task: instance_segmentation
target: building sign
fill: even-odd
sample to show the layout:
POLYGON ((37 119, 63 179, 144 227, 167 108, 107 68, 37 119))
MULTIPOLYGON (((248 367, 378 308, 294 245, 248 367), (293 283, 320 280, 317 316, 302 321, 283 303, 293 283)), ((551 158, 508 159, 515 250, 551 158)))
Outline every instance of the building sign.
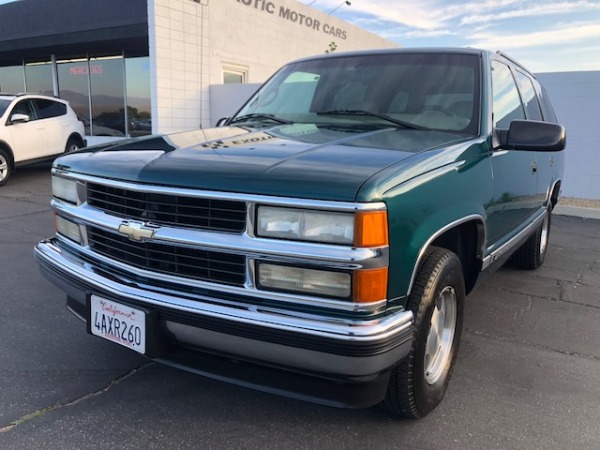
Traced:
POLYGON ((103 72, 103 66, 98 64, 96 65, 90 65, 88 71, 88 66, 86 65, 74 66, 69 68, 69 74, 72 76, 88 75, 88 72, 93 75, 101 75, 103 72))
POLYGON ((322 22, 315 18, 308 15, 299 13, 289 8, 282 6, 277 6, 274 2, 267 0, 237 0, 237 2, 244 5, 278 17, 281 19, 286 20, 315 31, 322 32, 332 37, 346 40, 347 36, 347 31, 336 27, 326 22, 322 22))

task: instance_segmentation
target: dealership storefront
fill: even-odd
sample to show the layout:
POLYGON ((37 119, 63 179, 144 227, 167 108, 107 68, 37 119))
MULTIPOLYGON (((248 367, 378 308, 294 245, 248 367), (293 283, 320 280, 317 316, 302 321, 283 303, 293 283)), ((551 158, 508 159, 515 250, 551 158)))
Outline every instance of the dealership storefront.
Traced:
POLYGON ((264 81, 281 65, 290 59, 332 51, 396 46, 392 42, 293 0, 20 0, 0 6, 0 92, 33 92, 59 96, 68 100, 86 126, 89 136, 134 136, 157 132, 166 132, 210 126, 210 86, 228 83, 255 83, 264 81))

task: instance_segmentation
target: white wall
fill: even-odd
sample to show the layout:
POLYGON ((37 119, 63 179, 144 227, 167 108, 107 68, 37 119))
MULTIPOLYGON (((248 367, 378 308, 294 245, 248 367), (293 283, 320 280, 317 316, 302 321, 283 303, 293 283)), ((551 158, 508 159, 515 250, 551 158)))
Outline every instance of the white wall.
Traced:
POLYGON ((209 111, 208 85, 209 81, 208 59, 209 55, 208 26, 208 0, 202 0, 198 3, 188 0, 148 0, 149 48, 153 133, 162 133, 208 126, 208 119, 203 123, 203 117, 208 117, 209 111))
POLYGON ((565 176, 563 186, 563 196, 588 199, 600 199, 600 71, 587 71, 583 72, 564 72, 535 74, 539 81, 547 90, 560 123, 566 127, 567 133, 567 149, 565 155, 565 176))
POLYGON ((210 85, 210 97, 211 101, 210 110, 210 123, 213 127, 219 119, 226 117, 231 117, 253 94, 262 85, 259 83, 254 83, 250 84, 232 84, 210 85))

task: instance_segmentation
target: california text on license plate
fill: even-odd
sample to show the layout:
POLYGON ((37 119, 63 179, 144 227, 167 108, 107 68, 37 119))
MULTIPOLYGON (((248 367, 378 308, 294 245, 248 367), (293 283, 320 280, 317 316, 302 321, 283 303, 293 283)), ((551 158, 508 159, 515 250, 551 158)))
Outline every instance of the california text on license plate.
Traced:
POLYGON ((93 295, 91 297, 91 333, 117 343, 140 353, 145 353, 145 315, 144 311, 140 310, 124 305, 93 295))

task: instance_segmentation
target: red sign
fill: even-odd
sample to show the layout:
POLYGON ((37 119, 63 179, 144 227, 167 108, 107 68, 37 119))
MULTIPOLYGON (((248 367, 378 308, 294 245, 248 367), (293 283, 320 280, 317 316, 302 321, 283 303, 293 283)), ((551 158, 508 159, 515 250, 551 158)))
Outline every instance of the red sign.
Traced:
MULTIPOLYGON (((88 75, 88 65, 82 65, 80 66, 75 66, 70 68, 69 71, 70 75, 75 76, 88 75)), ((103 72, 103 65, 90 65, 89 68, 89 72, 93 75, 101 75, 103 72)))

